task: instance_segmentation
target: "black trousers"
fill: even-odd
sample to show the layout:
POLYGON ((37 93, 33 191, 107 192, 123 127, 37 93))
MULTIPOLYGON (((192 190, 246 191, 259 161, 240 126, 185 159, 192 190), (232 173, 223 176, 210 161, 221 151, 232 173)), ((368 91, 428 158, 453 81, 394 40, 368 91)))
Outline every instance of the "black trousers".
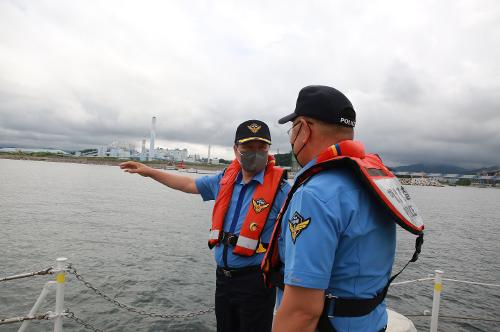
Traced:
POLYGON ((229 277, 217 272, 216 281, 215 308, 218 332, 270 332, 272 328, 273 313, 275 301, 275 288, 266 288, 263 281, 262 273, 259 271, 252 271, 250 272, 229 277))

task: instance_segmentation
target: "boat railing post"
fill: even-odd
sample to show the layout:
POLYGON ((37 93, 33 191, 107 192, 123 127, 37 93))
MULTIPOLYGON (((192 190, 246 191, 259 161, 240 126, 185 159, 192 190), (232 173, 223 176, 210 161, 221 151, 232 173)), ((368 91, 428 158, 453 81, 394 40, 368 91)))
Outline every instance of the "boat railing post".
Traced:
POLYGON ((56 261, 56 267, 58 271, 56 275, 56 283, 57 281, 56 294, 55 314, 56 316, 54 326, 54 332, 62 332, 63 324, 64 299, 64 295, 65 277, 66 273, 65 271, 67 258, 59 257, 56 261))
MULTIPOLYGON (((28 316, 34 316, 45 299, 50 290, 51 287, 55 285, 56 281, 48 281, 44 286, 40 295, 32 308, 29 313, 28 316)), ((24 320, 20 328, 19 327, 18 332, 23 332, 27 329, 31 322, 31 320, 24 320)))
POLYGON ((442 287, 442 279, 443 271, 437 270, 435 270, 434 287, 433 301, 432 308, 431 320, 430 329, 431 332, 437 332, 439 314, 440 300, 441 293, 442 287))

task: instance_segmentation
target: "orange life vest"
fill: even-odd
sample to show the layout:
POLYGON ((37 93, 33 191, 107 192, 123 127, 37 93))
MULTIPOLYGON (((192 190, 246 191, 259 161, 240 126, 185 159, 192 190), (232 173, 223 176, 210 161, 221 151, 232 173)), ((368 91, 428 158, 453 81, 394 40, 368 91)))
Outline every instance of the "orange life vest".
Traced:
MULTIPOLYGON (((258 184, 256 188, 249 208, 241 229, 236 245, 233 250, 233 253, 244 256, 252 256, 255 252, 259 245, 260 237, 265 225, 284 175, 284 169, 274 166, 275 161, 273 156, 268 156, 268 162, 265 171, 263 184, 258 184)), ((220 182, 220 189, 215 202, 212 218, 212 224, 208 244, 211 249, 221 241, 223 233, 224 220, 230 204, 235 181, 241 169, 239 162, 235 159, 226 170, 220 182)))
POLYGON ((331 146, 316 157, 316 163, 297 177, 279 214, 277 220, 266 255, 262 263, 262 268, 268 285, 272 284, 271 272, 278 270, 281 263, 279 256, 277 239, 281 229, 281 223, 283 215, 286 210, 295 191, 314 175, 322 171, 341 167, 351 169, 369 191, 373 193, 378 202, 386 208, 394 218, 392 218, 396 223, 406 230, 418 236, 414 255, 411 261, 416 261, 423 241, 423 233, 424 227, 422 219, 419 214, 408 193, 397 179, 376 154, 365 154, 363 143, 357 141, 347 140, 331 146))

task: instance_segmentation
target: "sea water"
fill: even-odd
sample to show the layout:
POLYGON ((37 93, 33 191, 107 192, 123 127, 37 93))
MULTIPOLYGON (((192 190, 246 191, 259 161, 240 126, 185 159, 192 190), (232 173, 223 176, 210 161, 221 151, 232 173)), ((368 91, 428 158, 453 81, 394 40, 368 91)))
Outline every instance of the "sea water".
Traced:
MULTIPOLYGON (((124 173, 117 167, 107 166, 0 159, 0 277, 41 270, 54 265, 57 257, 67 257, 81 275, 107 295, 129 306, 155 313, 183 313, 205 309, 214 304, 215 265, 207 244, 213 202, 203 202, 199 196, 176 192, 148 178, 124 173)), ((426 225, 425 243, 419 260, 409 266, 395 282, 426 277, 437 269, 444 270, 444 278, 500 283, 500 190, 491 188, 407 186, 408 190, 419 207, 426 225)), ((215 331, 215 317, 213 312, 196 318, 169 320, 139 316, 114 306, 97 295, 72 276, 67 277, 65 305, 81 319, 104 331, 215 331)), ((500 289, 444 281, 440 314, 444 316, 476 317, 500 319, 500 289)), ((46 281, 54 276, 38 276, 30 278, 0 283, 0 319, 26 315, 34 303, 46 281)), ((391 286, 387 299, 388 306, 402 315, 421 315, 432 307, 433 282, 391 286)), ((439 322, 439 331, 499 331, 499 323, 443 318, 439 322)), ((393 272, 397 272, 413 256, 414 236, 402 230, 398 230, 397 254, 393 272)), ((54 325, 48 321, 33 321, 28 331, 51 331, 54 325)), ((411 317, 419 332, 428 330, 430 317, 411 317)), ((41 309, 41 314, 54 309, 55 295, 50 294, 41 309)), ((67 331, 88 331, 66 318, 63 325, 67 331)), ((0 325, 0 331, 17 331, 19 324, 0 325)), ((195 178, 200 175, 181 173, 195 178)))

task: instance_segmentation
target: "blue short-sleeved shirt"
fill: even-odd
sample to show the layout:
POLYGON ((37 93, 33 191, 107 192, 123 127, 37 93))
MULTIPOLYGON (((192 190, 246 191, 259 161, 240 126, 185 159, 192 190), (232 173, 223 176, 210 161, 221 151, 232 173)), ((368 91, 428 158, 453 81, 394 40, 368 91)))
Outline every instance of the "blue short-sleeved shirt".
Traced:
MULTIPOLYGON (((249 208, 256 188, 258 184, 262 184, 264 180, 264 170, 255 175, 250 182, 244 185, 241 172, 238 175, 235 181, 231 201, 224 222, 224 231, 239 234, 249 208)), ((249 257, 232 254, 233 246, 218 245, 213 248, 214 257, 218 267, 237 268, 260 265, 265 253, 257 253, 249 257)), ((261 236, 262 243, 269 243, 275 223, 276 218, 283 204, 290 189, 290 185, 284 179, 278 191, 273 204, 261 236)), ((218 194, 223 172, 210 176, 204 176, 196 179, 196 186, 204 201, 211 200, 215 200, 218 194)))
MULTIPOLYGON (((296 191, 283 217, 281 234, 278 240, 280 257, 284 264, 285 284, 307 288, 322 289, 327 293, 340 297, 361 298, 372 298, 384 288, 389 278, 395 254, 396 236, 395 223, 388 214, 362 185, 351 170, 345 169, 335 169, 322 172, 314 176, 296 191)), ((336 331, 378 331, 388 324, 385 303, 382 303, 368 315, 360 317, 339 317, 331 319, 336 331)), ((277 308, 281 301, 282 291, 278 290, 277 308)), ((304 167, 298 175, 313 165, 313 161, 304 167)))

